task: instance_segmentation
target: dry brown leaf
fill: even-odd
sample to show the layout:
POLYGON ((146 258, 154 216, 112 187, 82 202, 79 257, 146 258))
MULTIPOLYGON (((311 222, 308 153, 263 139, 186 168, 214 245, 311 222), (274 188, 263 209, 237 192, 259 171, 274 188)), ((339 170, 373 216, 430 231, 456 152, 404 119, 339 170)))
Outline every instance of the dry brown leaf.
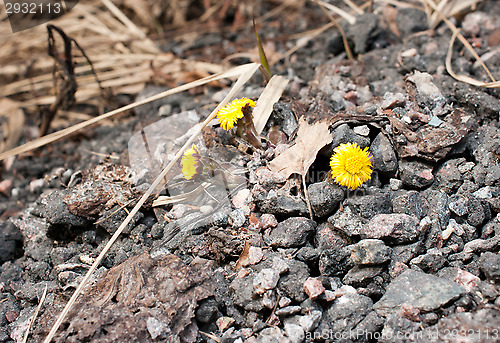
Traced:
POLYGON ((301 118, 299 122, 299 128, 297 134, 296 143, 278 156, 274 160, 269 163, 269 169, 276 172, 280 173, 283 177, 288 178, 293 172, 304 176, 316 158, 317 153, 326 145, 332 141, 332 136, 329 130, 329 123, 325 121, 316 122, 312 125, 308 123, 306 119, 301 118))
POLYGON ((24 113, 18 106, 17 102, 14 101, 7 98, 2 98, 0 101, 0 153, 9 150, 16 146, 22 134, 24 123, 24 113))
POLYGON ((245 242, 244 248, 238 260, 237 261, 235 266, 234 269, 237 270, 241 268, 245 262, 248 263, 249 258, 250 244, 247 242, 245 242))

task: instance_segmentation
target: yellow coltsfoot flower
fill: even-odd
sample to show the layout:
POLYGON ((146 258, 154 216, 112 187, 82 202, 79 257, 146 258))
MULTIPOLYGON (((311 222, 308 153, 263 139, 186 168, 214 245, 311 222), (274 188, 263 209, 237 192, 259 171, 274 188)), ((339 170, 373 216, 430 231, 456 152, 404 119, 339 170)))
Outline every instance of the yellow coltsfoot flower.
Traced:
POLYGON ((182 172, 186 180, 192 179, 195 175, 199 173, 201 166, 200 158, 197 146, 194 143, 190 148, 185 151, 181 160, 182 172))
POLYGON ((239 119, 244 117, 243 108, 247 106, 254 107, 256 106, 253 100, 244 97, 244 98, 234 100, 218 111, 217 116, 221 126, 224 130, 228 131, 232 129, 239 119))
POLYGON ((353 190, 354 190, 361 186, 364 182, 368 181, 371 177, 372 170, 371 155, 367 148, 362 149, 355 143, 347 143, 340 145, 334 149, 334 154, 331 158, 330 164, 332 177, 339 185, 348 187, 353 190))

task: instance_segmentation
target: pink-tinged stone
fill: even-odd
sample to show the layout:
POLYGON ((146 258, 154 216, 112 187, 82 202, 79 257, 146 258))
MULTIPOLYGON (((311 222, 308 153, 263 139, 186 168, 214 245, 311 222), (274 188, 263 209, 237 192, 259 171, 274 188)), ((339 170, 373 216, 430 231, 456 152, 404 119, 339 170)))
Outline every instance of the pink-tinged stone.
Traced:
POLYGON ((4 194, 4 195, 8 196, 10 195, 10 191, 12 186, 12 180, 8 179, 4 180, 3 179, 0 183, 0 193, 4 194))
POLYGON ((249 338, 253 334, 253 330, 249 328, 242 328, 240 331, 243 335, 245 338, 249 338))
POLYGON ((19 315, 20 314, 14 311, 7 311, 5 314, 5 316, 8 322, 12 323, 13 322, 18 318, 19 315))
POLYGON ((420 172, 420 176, 428 180, 433 180, 434 177, 432 173, 432 169, 427 169, 425 170, 424 170, 420 172))
POLYGON ((396 278, 397 277, 409 268, 407 265, 402 262, 395 262, 394 265, 391 266, 389 270, 389 273, 392 278, 396 278))
POLYGON ((238 278, 243 278, 249 275, 249 271, 246 269, 240 269, 237 274, 238 278))
POLYGON ((248 261, 249 265, 254 265, 258 263, 262 260, 263 256, 263 252, 261 248, 251 246, 249 249, 248 257, 248 261))
POLYGON ((259 183, 264 185, 268 184, 272 184, 283 183, 287 180, 282 175, 276 172, 270 170, 265 167, 262 167, 258 169, 257 168, 256 175, 259 183))
POLYGON ((459 269, 458 268, 457 275, 454 279, 454 281, 461 285, 467 292, 471 292, 472 289, 475 288, 480 281, 480 278, 469 272, 459 269))
POLYGON ((234 207, 240 209, 244 207, 244 206, 249 204, 251 200, 251 191, 248 189, 242 189, 236 193, 232 200, 234 207))
POLYGON ((273 214, 264 214, 260 217, 260 221, 263 229, 273 228, 277 226, 278 224, 278 222, 276 218, 273 214))
POLYGON ((415 322, 420 322, 420 310, 417 308, 409 304, 405 303, 406 304, 402 304, 398 312, 403 317, 415 322))
POLYGON ((311 300, 314 300, 320 296, 325 290, 325 289, 320 279, 309 277, 304 283, 304 290, 311 300))
POLYGON ((386 240, 390 243, 396 243, 401 244, 413 242, 416 240, 419 234, 419 222, 416 217, 405 214, 397 213, 393 214, 379 214, 373 217, 361 233, 361 238, 373 238, 386 240))
POLYGON ((356 104, 357 100, 357 95, 356 91, 352 90, 351 90, 344 95, 344 99, 348 101, 354 103, 352 104, 356 104))
POLYGON ((223 332, 233 325, 235 321, 233 318, 229 317, 221 317, 216 320, 216 324, 220 331, 221 332, 223 332))
POLYGON ((250 213, 249 221, 250 225, 249 224, 249 229, 254 230, 258 230, 262 229, 263 226, 262 223, 259 218, 254 212, 250 213))
POLYGON ((283 296, 279 299, 279 303, 278 303, 280 308, 286 307, 286 306, 290 305, 292 301, 291 300, 290 298, 283 296))

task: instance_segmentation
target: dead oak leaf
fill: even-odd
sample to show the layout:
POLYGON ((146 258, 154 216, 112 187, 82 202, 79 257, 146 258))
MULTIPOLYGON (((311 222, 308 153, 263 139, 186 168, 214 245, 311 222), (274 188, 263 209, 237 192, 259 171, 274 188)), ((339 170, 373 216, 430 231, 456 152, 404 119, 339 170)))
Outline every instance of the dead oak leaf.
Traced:
POLYGON ((310 124, 302 117, 299 122, 299 127, 294 145, 286 150, 269 163, 269 169, 278 173, 287 178, 294 173, 305 175, 316 158, 317 153, 326 145, 332 142, 332 136, 329 130, 329 122, 325 121, 321 121, 310 124))

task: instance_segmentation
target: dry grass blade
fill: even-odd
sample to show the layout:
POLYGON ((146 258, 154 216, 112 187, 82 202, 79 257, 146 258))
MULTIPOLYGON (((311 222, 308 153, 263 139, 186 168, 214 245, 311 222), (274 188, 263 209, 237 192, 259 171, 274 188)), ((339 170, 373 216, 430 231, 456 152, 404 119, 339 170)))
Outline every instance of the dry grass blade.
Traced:
MULTIPOLYGON (((286 52, 283 56, 283 58, 287 58, 301 48, 307 45, 307 43, 324 32, 335 25, 331 22, 319 28, 302 33, 298 35, 290 36, 289 39, 296 38, 299 36, 301 36, 297 41, 295 46, 286 52)), ((274 63, 278 61, 273 61, 274 63)))
MULTIPOLYGON (((481 0, 441 0, 437 5, 438 11, 443 15, 448 18, 456 15, 460 13, 468 8, 471 8, 478 4, 481 0)), ((433 29, 438 25, 441 20, 437 11, 432 13, 429 19, 429 27, 433 29)))
POLYGON ((156 199, 153 202, 152 206, 154 207, 166 205, 175 203, 189 199, 193 199, 195 198, 203 192, 209 184, 205 182, 203 182, 203 183, 192 191, 178 195, 172 196, 160 196, 156 199))
POLYGON ((23 343, 26 343, 28 340, 29 335, 31 328, 32 328, 38 314, 45 300, 47 292, 47 285, 46 285, 41 298, 37 307, 31 319, 28 327, 26 331, 24 336, 23 343))
POLYGON ((50 343, 62 322, 66 316, 92 275, 99 265, 106 254, 122 232, 127 226, 139 210, 156 189, 164 180, 164 178, 184 152, 194 141, 203 128, 209 124, 216 116, 217 112, 228 103, 230 99, 234 97, 247 81, 252 77, 259 67, 259 64, 251 63, 237 68, 240 72, 239 77, 228 94, 223 100, 212 112, 202 124, 197 128, 193 134, 158 176, 152 184, 139 200, 129 214, 121 224, 105 246, 88 271, 68 302, 51 329, 44 342, 50 343))
POLYGON ((362 15, 364 12, 362 8, 361 8, 357 5, 351 0, 343 0, 345 4, 349 6, 353 11, 359 15, 362 15))
POLYGON ((321 6, 335 13, 344 19, 350 24, 353 25, 356 21, 356 17, 333 5, 323 1, 317 0, 312 0, 321 6))
POLYGON ((418 9, 424 11, 424 8, 421 7, 412 3, 410 3, 400 0, 375 0, 375 2, 380 3, 382 3, 394 6, 394 7, 403 8, 413 8, 418 9))
POLYGON ((12 156, 15 156, 43 146, 58 140, 80 130, 81 130, 102 120, 107 119, 115 115, 167 96, 206 84, 210 82, 226 78, 231 78, 239 75, 250 66, 254 65, 254 63, 240 66, 219 74, 212 75, 204 78, 169 90, 156 95, 109 112, 81 123, 75 125, 29 142, 21 146, 0 154, 0 161, 12 156))
POLYGON ((438 8, 435 3, 431 0, 420 0, 424 2, 429 6, 437 13, 438 13, 441 18, 452 32, 454 36, 456 36, 476 59, 478 61, 482 64, 481 65, 488 75, 493 82, 497 81, 493 76, 490 71, 479 56, 474 49, 466 39, 459 31, 459 30, 438 8))
POLYGON ((487 88, 500 88, 500 81, 496 81, 487 83, 474 79, 469 76, 460 74, 456 74, 452 69, 451 63, 452 59, 453 49, 454 43, 459 32, 457 31, 453 33, 447 53, 446 60, 445 64, 447 72, 454 78, 462 82, 470 84, 475 86, 487 88))
POLYGON ((132 32, 136 35, 141 38, 147 39, 146 36, 143 31, 138 28, 124 13, 109 0, 101 0, 101 1, 110 11, 114 15, 132 32))
POLYGON ((340 33, 342 37, 344 48, 346 52, 348 58, 352 60, 354 59, 354 57, 348 43, 346 34, 342 28, 332 15, 324 8, 326 7, 324 2, 316 0, 313 0, 329 18, 332 23, 336 26, 340 33))
POLYGON ((259 98, 253 112, 255 129, 257 134, 261 133, 270 116, 272 112, 274 103, 278 101, 286 87, 289 81, 282 76, 274 75, 269 82, 259 98))
POLYGON ((271 72, 267 58, 261 41, 257 30, 255 22, 255 18, 253 18, 253 27, 257 42, 259 53, 260 62, 262 66, 261 70, 267 82, 271 79, 271 72))
MULTIPOLYGON (((191 71, 213 73, 217 73, 223 70, 220 65, 181 59, 170 53, 160 53, 158 47, 152 40, 145 36, 146 30, 154 30, 157 19, 164 14, 159 9, 170 5, 165 1, 135 2, 131 0, 88 0, 80 3, 63 16, 51 21, 54 25, 63 28, 67 35, 75 39, 90 58, 95 67, 96 73, 103 84, 105 92, 101 90, 91 76, 88 63, 79 57, 79 52, 74 55, 76 80, 79 86, 75 95, 79 105, 89 105, 94 108, 102 108, 106 94, 120 94, 135 95, 145 87, 146 83, 153 79, 165 83, 176 83, 191 71), (136 24, 141 21, 142 27, 136 24)), ((0 78, 2 82, 0 89, 0 97, 9 96, 19 101, 21 107, 35 113, 40 105, 50 105, 54 103, 53 60, 47 54, 47 40, 43 38, 47 36, 45 24, 22 32, 23 40, 16 39, 7 20, 4 7, 0 6, 0 14, 4 19, 0 24, 0 78)))

